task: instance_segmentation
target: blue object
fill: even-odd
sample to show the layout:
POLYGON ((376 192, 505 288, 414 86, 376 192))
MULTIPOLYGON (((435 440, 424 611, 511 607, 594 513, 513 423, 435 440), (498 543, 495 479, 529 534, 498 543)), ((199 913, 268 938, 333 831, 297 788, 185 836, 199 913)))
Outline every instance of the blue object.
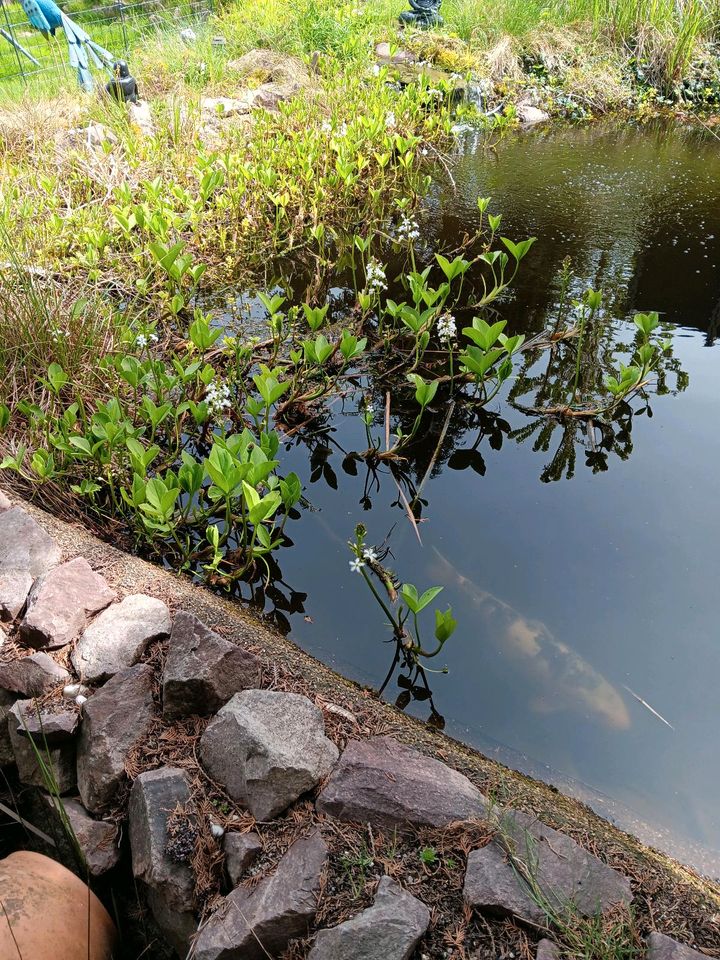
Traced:
POLYGON ((85 30, 64 14, 53 0, 20 0, 21 5, 31 25, 45 36, 55 36, 57 28, 62 27, 68 41, 68 53, 70 66, 76 70, 80 85, 89 92, 94 88, 90 67, 91 62, 99 69, 106 69, 112 77, 113 56, 93 41, 85 30))

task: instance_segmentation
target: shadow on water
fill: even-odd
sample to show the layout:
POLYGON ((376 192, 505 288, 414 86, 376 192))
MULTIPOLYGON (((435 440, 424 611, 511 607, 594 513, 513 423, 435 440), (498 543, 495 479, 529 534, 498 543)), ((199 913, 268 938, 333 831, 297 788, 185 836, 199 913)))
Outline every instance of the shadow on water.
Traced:
MULTIPOLYGON (((356 574, 350 572, 347 542, 361 516, 372 544, 389 544, 391 567, 420 588, 440 583, 460 625, 442 653, 449 673, 433 680, 434 699, 451 733, 516 766, 573 791, 613 819, 710 874, 720 875, 720 768, 717 741, 719 654, 714 600, 720 527, 715 478, 720 459, 715 418, 719 394, 715 341, 720 317, 720 144, 694 129, 626 126, 542 130, 504 140, 493 151, 470 132, 452 164, 452 177, 428 200, 422 225, 428 263, 432 250, 456 248, 477 223, 477 196, 491 196, 509 237, 538 236, 512 294, 496 308, 514 330, 531 335, 553 327, 563 300, 580 296, 586 288, 603 289, 605 310, 587 332, 579 375, 582 392, 593 393, 603 373, 631 356, 635 311, 657 310, 674 344, 651 388, 612 419, 547 415, 566 393, 575 372, 575 347, 561 343, 540 355, 528 353, 513 383, 487 410, 457 402, 448 418, 450 396, 439 391, 420 439, 406 460, 372 467, 348 454, 367 446, 362 404, 375 404, 375 432, 382 432, 385 383, 381 369, 357 379, 312 428, 289 439, 283 466, 301 475, 308 505, 288 528, 294 547, 279 552, 274 582, 255 598, 297 642, 343 672, 377 688, 387 669, 389 631, 356 574), (415 501, 421 544, 406 515, 405 500, 415 501)), ((393 429, 408 429, 416 412, 393 395, 393 429)))

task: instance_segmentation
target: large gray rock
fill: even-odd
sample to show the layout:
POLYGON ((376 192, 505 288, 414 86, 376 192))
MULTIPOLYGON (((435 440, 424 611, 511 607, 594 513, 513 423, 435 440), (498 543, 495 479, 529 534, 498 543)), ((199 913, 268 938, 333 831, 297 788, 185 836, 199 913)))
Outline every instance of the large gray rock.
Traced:
POLYGON ((377 828, 403 831, 425 826, 440 827, 459 820, 482 819, 486 816, 487 803, 480 791, 463 775, 439 761, 428 757, 390 737, 376 737, 368 740, 350 742, 316 804, 319 811, 344 821, 370 823, 377 828))
POLYGON ((337 747, 325 736, 322 712, 305 697, 296 694, 263 690, 249 690, 235 695, 210 723, 201 739, 199 751, 202 764, 214 779, 222 784, 233 799, 244 806, 259 820, 268 820, 283 811, 302 794, 314 788, 331 770, 338 757, 337 747))
POLYGON ((12 712, 17 718, 16 732, 22 737, 31 738, 41 751, 46 746, 55 746, 72 739, 79 725, 80 719, 78 709, 66 701, 44 705, 32 700, 20 700, 14 706, 12 712))
MULTIPOLYGON (((76 799, 62 799, 64 814, 68 821, 91 876, 99 877, 114 867, 120 861, 120 851, 118 845, 118 829, 113 823, 92 818, 85 809, 76 799)), ((44 801, 62 830, 62 820, 56 807, 54 798, 44 795, 44 801)))
POLYGON ((11 571, 25 571, 35 578, 44 574, 60 561, 61 553, 59 548, 48 534, 22 509, 15 507, 0 513, 0 573, 11 571))
POLYGON ((92 813, 96 813, 112 801, 125 778, 125 764, 130 751, 147 732, 153 720, 154 707, 152 695, 153 670, 148 664, 139 664, 119 673, 85 703, 78 747, 77 768, 78 789, 84 806, 92 813))
MULTIPOLYGON (((158 926, 180 956, 184 958, 197 925, 193 910, 194 879, 190 863, 171 858, 168 852, 168 821, 178 807, 188 810, 188 834, 194 836, 193 814, 189 812, 190 792, 186 776, 180 768, 164 767, 140 774, 133 784, 128 808, 129 832, 134 876, 146 885, 149 903, 158 926)), ((192 854, 192 844, 188 844, 188 852, 192 854)))
POLYGON ((28 571, 7 570, 0 573, 0 621, 11 622, 15 620, 24 608, 35 578, 28 571))
POLYGON ((19 733, 18 728, 21 724, 22 709, 26 707, 25 701, 17 701, 7 714, 8 731, 20 782, 27 785, 41 787, 52 792, 66 793, 74 789, 76 784, 75 745, 72 740, 63 742, 56 746, 36 744, 33 740, 19 733))
POLYGON ((57 648, 75 640, 86 626, 89 617, 103 609, 116 598, 116 594, 99 574, 95 573, 85 558, 77 558, 53 569, 38 580, 33 587, 29 597, 25 616, 19 627, 20 638, 23 643, 36 648, 57 648))
POLYGON ((308 837, 294 843, 280 861, 274 874, 261 881, 252 891, 240 886, 228 896, 200 932, 194 944, 194 960, 263 960, 283 954, 291 940, 306 936, 316 913, 323 872, 327 861, 328 849, 318 830, 308 837))
POLYGON ((647 960, 703 960, 707 955, 654 930, 647 938, 647 960))
POLYGON ((478 909, 508 913, 533 923, 542 923, 549 913, 564 913, 570 903, 586 917, 632 899, 632 890, 628 879, 582 848, 569 837, 550 828, 524 813, 513 811, 505 814, 500 822, 501 837, 469 855, 464 890, 465 902, 478 909))
POLYGON ((395 881, 389 877, 384 877, 380 880, 373 905, 349 920, 333 928, 319 931, 307 960, 408 960, 428 928, 430 917, 429 909, 420 901, 408 893, 395 881))
POLYGON ((235 694, 242 690, 259 686, 262 668, 257 657, 216 634, 192 614, 181 612, 176 616, 172 629, 163 675, 163 717, 171 720, 193 715, 206 715, 215 713, 235 694))
POLYGON ((107 607, 87 628, 73 651, 71 658, 74 668, 84 681, 92 684, 102 682, 138 662, 151 642, 169 636, 171 624, 169 609, 163 601, 141 594, 127 596, 119 603, 107 607))
POLYGON ((262 843, 258 834, 254 832, 240 834, 236 832, 228 832, 224 835, 223 848, 225 856, 225 868, 233 887, 237 886, 247 870, 255 861, 262 851, 262 843))
POLYGON ((560 960, 562 953, 561 949, 558 944, 548 939, 542 939, 537 943, 536 956, 536 960, 560 960))
POLYGON ((69 672, 55 662, 51 656, 44 652, 38 652, 9 663, 0 666, 0 688, 27 698, 41 697, 60 684, 66 684, 70 678, 69 672))

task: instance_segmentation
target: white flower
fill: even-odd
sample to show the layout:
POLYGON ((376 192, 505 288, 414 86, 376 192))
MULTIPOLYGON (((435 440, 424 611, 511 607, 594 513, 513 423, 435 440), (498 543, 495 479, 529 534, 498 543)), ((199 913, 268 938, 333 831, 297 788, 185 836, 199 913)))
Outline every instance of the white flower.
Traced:
POLYGON ((372 71, 373 75, 377 77, 380 73, 380 67, 377 63, 373 65, 372 71))
POLYGON ((444 313, 437 319, 437 331, 440 342, 447 343, 456 339, 456 321, 452 314, 448 313, 444 313))
POLYGON ((378 558, 376 551, 372 548, 364 548, 363 553, 363 557, 365 561, 370 562, 377 562, 378 558))
POLYGON ((349 565, 352 572, 360 572, 365 565, 364 561, 358 557, 353 560, 349 561, 349 565))
POLYGON ((420 152, 422 156, 427 156, 428 154, 428 149, 425 147, 423 147, 420 152))
POLYGON ((153 334, 148 335, 142 334, 137 334, 135 341, 135 347, 138 349, 143 349, 147 347, 149 343, 157 343, 158 339, 157 335, 153 334))
POLYGON ((396 125, 396 120, 395 115, 393 111, 389 111, 386 115, 385 120, 385 125, 387 129, 393 129, 396 125))
POLYGON ((366 268, 366 285, 368 292, 374 293, 378 293, 387 288, 385 269, 382 266, 376 259, 371 259, 366 268))
POLYGON ((321 125, 321 131, 325 133, 329 133, 332 132, 332 126, 329 121, 324 121, 321 125))
POLYGON ((398 239, 412 241, 419 239, 420 235, 418 223, 403 213, 398 228, 397 233, 398 239))
POLYGON ((347 122, 343 121, 340 126, 338 130, 338 134, 341 138, 347 136, 348 130, 347 122))
POLYGON ((212 380, 208 386, 206 391, 205 400, 208 406, 210 416, 220 416, 231 406, 230 389, 226 383, 220 383, 216 380, 212 380))

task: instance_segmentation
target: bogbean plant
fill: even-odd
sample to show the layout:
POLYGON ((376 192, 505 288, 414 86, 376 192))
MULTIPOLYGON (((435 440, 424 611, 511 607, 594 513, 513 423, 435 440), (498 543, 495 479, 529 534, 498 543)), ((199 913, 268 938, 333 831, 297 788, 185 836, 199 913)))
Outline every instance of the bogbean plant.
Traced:
POLYGON ((458 627, 450 606, 445 611, 435 608, 434 644, 431 648, 426 647, 422 638, 419 616, 443 590, 441 586, 429 587, 420 594, 412 583, 398 583, 395 574, 383 565, 381 557, 375 549, 367 544, 367 531, 363 523, 355 527, 355 539, 347 543, 354 557, 350 562, 350 569, 360 574, 372 595, 384 613, 392 632, 394 651, 391 666, 380 689, 382 693, 399 665, 398 685, 404 689, 398 699, 398 706, 404 708, 412 699, 429 701, 432 712, 430 719, 439 725, 443 720, 435 708, 426 673, 438 672, 447 673, 447 668, 432 670, 427 664, 441 653, 447 641, 458 627))

